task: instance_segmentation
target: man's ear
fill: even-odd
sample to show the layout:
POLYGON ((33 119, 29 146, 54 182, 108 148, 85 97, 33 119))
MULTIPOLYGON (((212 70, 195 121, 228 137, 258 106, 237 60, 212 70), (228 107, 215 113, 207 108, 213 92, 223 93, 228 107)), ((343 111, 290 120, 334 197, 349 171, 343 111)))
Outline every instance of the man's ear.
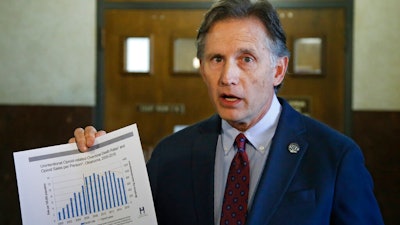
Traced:
POLYGON ((274 86, 277 86, 282 83, 286 74, 288 66, 289 58, 285 56, 286 57, 282 57, 278 58, 275 68, 274 82, 274 86))

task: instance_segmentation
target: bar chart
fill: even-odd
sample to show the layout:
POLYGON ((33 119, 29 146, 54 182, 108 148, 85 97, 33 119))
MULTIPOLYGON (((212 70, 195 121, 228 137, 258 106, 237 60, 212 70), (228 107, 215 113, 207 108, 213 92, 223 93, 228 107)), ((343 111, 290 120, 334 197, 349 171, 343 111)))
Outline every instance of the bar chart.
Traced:
POLYGON ((83 177, 82 182, 78 191, 71 193, 64 207, 58 209, 57 216, 59 221, 74 218, 99 212, 126 205, 128 205, 126 183, 124 178, 115 174, 117 172, 105 171, 99 174, 93 173, 92 175, 83 177))

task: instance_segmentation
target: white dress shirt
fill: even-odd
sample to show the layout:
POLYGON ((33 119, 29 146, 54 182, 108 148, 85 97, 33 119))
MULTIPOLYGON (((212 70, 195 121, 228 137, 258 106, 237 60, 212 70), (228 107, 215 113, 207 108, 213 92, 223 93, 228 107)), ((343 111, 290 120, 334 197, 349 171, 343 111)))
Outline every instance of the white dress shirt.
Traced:
MULTIPOLYGON (((246 145, 246 150, 250 163, 250 180, 248 208, 250 211, 255 192, 269 152, 270 145, 276 129, 280 115, 281 110, 281 106, 276 96, 274 96, 269 110, 260 121, 244 133, 249 142, 246 145)), ((219 225, 226 181, 232 159, 235 155, 237 150, 233 143, 236 137, 240 132, 231 126, 224 120, 222 120, 222 133, 219 135, 216 152, 214 182, 214 220, 216 225, 219 225)))

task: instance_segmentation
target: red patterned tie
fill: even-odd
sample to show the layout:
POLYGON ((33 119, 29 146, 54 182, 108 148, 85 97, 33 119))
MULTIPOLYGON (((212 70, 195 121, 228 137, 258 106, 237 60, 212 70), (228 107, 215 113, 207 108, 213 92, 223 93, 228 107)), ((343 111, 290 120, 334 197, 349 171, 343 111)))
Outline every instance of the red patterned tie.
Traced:
POLYGON ((225 192, 223 202, 220 225, 244 225, 246 220, 247 212, 247 208, 249 188, 249 182, 250 178, 249 171, 250 170, 249 165, 248 157, 245 151, 246 138, 244 134, 240 133, 235 140, 238 150, 235 156, 232 161, 228 174, 225 192))

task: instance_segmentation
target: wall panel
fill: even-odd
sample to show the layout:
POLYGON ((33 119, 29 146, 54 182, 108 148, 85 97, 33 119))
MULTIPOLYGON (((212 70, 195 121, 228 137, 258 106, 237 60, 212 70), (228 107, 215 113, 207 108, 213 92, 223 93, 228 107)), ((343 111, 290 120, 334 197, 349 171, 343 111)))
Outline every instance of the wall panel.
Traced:
POLYGON ((73 130, 77 127, 93 124, 93 108, 89 107, 35 106, 14 106, 0 105, 0 200, 0 224, 14 225, 21 224, 21 220, 13 157, 12 153, 16 151, 67 143, 68 139, 73 135, 73 130))
POLYGON ((375 192, 383 214, 386 225, 391 225, 400 224, 399 206, 400 202, 400 169, 399 165, 400 157, 399 145, 400 129, 400 112, 394 111, 387 112, 375 111, 353 111, 353 137, 363 150, 367 166, 373 176, 375 184, 375 192))

